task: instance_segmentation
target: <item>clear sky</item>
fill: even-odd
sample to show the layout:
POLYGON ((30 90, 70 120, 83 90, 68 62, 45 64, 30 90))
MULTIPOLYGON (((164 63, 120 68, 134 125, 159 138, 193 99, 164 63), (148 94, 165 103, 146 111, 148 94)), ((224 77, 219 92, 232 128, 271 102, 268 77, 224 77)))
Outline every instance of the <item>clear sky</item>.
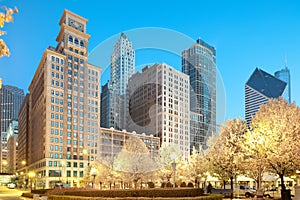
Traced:
MULTIPOLYGON (((164 1, 160 0, 142 1, 81 1, 53 0, 49 1, 33 0, 0 0, 0 6, 5 5, 9 7, 17 6, 19 14, 15 15, 15 23, 6 24, 4 29, 9 33, 3 37, 10 49, 12 56, 0 58, 0 75, 3 79, 3 83, 20 87, 27 91, 28 87, 45 49, 49 46, 56 46, 56 37, 59 31, 59 20, 65 8, 88 19, 87 32, 92 35, 89 44, 89 51, 91 51, 104 41, 121 32, 146 27, 154 27, 177 31, 195 40, 201 38, 217 49, 217 65, 226 93, 226 114, 225 118, 244 117, 244 85, 255 68, 258 67, 272 74, 284 67, 285 57, 291 72, 292 86, 292 98, 299 106, 300 96, 299 90, 300 80, 300 52, 300 2, 285 0, 231 0, 209 1, 205 0, 185 1, 164 1)), ((136 65, 141 66, 146 63, 166 62, 177 69, 181 68, 180 55, 166 56, 163 51, 145 51, 137 52, 136 65)), ((171 40, 166 42, 177 44, 178 40, 171 40)), ((107 72, 101 79, 107 79, 107 72)), ((109 55, 112 49, 107 49, 109 55)), ((135 38, 130 38, 133 42, 135 38)))

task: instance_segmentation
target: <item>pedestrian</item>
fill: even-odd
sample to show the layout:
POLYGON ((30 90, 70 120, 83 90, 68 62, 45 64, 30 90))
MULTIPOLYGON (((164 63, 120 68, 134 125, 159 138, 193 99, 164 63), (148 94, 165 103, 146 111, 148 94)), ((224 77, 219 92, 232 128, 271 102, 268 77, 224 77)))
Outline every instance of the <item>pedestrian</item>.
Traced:
POLYGON ((210 193, 208 194, 212 193, 212 186, 210 182, 207 187, 207 193, 210 193))

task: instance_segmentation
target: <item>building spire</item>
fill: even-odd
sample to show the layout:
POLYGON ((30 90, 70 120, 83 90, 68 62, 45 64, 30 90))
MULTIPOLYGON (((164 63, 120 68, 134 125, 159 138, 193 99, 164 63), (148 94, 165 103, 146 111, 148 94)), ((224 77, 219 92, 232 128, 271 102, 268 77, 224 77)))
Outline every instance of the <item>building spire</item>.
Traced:
POLYGON ((288 69, 287 61, 287 57, 285 53, 284 60, 284 65, 285 69, 288 69))

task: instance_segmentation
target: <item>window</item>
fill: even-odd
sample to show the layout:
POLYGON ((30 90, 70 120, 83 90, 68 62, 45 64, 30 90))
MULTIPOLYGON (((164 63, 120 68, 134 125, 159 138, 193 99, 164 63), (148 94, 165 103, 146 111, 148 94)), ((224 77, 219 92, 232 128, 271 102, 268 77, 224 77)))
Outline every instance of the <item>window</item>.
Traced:
POLYGON ((81 45, 79 46, 84 47, 84 43, 81 39, 80 44, 81 45))
POLYGON ((73 177, 77 177, 77 171, 73 171, 73 177))
POLYGON ((69 42, 73 42, 73 37, 71 36, 69 36, 69 42))
POLYGON ((76 38, 75 37, 74 43, 78 45, 79 43, 78 39, 76 38))

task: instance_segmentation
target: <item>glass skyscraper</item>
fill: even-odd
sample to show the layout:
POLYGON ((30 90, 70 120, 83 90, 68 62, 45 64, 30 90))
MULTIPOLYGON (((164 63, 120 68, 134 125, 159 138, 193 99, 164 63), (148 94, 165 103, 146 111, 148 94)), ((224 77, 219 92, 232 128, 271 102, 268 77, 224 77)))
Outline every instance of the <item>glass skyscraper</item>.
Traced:
POLYGON ((2 169, 2 160, 6 160, 6 153, 2 152, 2 147, 4 147, 6 142, 7 142, 7 138, 6 137, 4 137, 11 121, 13 120, 17 120, 18 118, 18 113, 22 104, 24 97, 24 91, 21 89, 17 87, 8 85, 3 85, 0 89, 0 136, 3 134, 3 137, 0 137, 0 138, 6 138, 6 139, 1 140, 0 149, 0 156, 1 160, 0 165, 0 169, 2 169))
POLYGON ((205 146, 207 138, 212 135, 212 133, 216 131, 216 52, 215 48, 209 45, 202 40, 198 38, 197 42, 188 49, 182 52, 182 72, 190 76, 190 112, 191 110, 190 119, 190 148, 196 147, 198 149, 200 144, 205 146))
POLYGON ((135 72, 135 52, 132 47, 132 43, 123 32, 120 37, 117 41, 114 46, 114 50, 111 56, 110 82, 103 87, 104 90, 102 91, 101 98, 103 106, 101 106, 102 118, 105 118, 109 120, 102 120, 101 125, 106 128, 113 127, 118 130, 126 129, 127 120, 126 118, 128 109, 127 102, 127 88, 128 82, 130 78, 135 72), (109 102, 109 106, 103 107, 108 104, 109 102))
POLYGON ((274 73, 275 77, 276 77, 281 80, 287 83, 286 87, 283 94, 282 93, 282 97, 290 103, 291 103, 291 86, 290 71, 287 67, 287 65, 285 68, 279 71, 277 71, 274 73))
POLYGON ((263 104, 267 103, 270 98, 277 98, 281 96, 282 96, 287 84, 283 81, 260 69, 256 68, 248 80, 245 85, 245 116, 248 127, 251 124, 252 118, 256 113, 259 109, 261 104, 263 104))

